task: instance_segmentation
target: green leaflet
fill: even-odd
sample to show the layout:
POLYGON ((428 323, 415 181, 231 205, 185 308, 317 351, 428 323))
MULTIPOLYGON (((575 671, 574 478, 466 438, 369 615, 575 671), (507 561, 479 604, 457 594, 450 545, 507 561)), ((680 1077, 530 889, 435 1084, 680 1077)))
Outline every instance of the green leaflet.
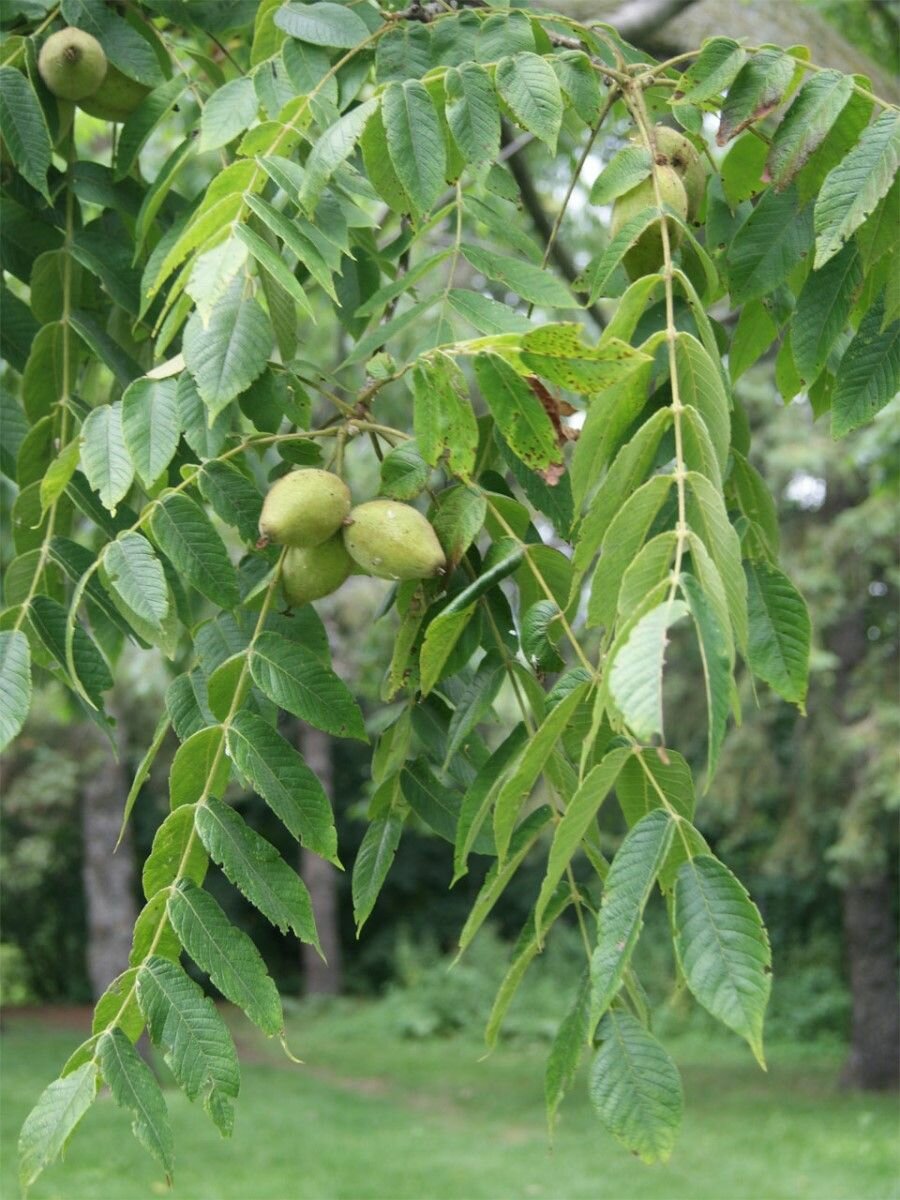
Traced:
POLYGON ((446 664, 466 627, 477 610, 474 603, 464 608, 441 612, 428 626, 420 653, 420 687, 423 695, 427 695, 437 683, 446 664))
POLYGON ((23 1124, 18 1143, 19 1167, 19 1180, 23 1189, 30 1187, 46 1167, 60 1155, 73 1131, 96 1097, 99 1081, 97 1064, 90 1060, 62 1078, 56 1080, 45 1089, 23 1124))
POLYGON ((144 98, 123 124, 116 149, 115 174, 117 180, 125 179, 131 170, 141 150, 156 127, 174 107, 188 86, 187 76, 179 74, 162 83, 144 98))
POLYGON ((47 173, 51 163, 52 150, 48 128, 37 96, 26 76, 12 66, 1 66, 0 71, 0 108, 5 142, 14 163, 24 179, 50 202, 47 180, 47 173))
POLYGON ((495 82, 498 93, 508 106, 518 124, 546 143, 551 152, 555 154, 557 139, 563 115, 563 105, 559 83, 548 61, 533 53, 524 52, 500 59, 496 69, 495 82))
POLYGON ((768 189, 737 232, 727 252, 727 268, 730 294, 735 304, 742 304, 772 292, 787 279, 791 271, 810 250, 813 234, 811 205, 800 203, 795 186, 791 186, 781 193, 768 189))
POLYGON ((500 254, 469 245, 463 244, 462 253, 476 270, 507 285, 523 299, 532 303, 554 308, 574 308, 576 304, 570 292, 550 271, 521 260, 521 258, 500 254))
POLYGON ((250 652, 249 665, 254 682, 278 705, 319 729, 339 737, 352 737, 363 741, 367 740, 361 713, 355 700, 344 682, 312 652, 276 633, 263 633, 255 642, 250 652))
MULTIPOLYGON (((603 625, 609 630, 617 608, 617 599, 623 574, 644 542, 651 526, 668 497, 673 484, 673 476, 657 474, 636 490, 618 509, 606 528, 603 538, 601 556, 593 577, 588 608, 588 622, 592 625, 603 625)), ((615 479, 637 475, 660 431, 661 424, 651 437, 641 439, 642 444, 623 462, 623 470, 615 479)), ((592 524, 591 535, 595 539, 599 519, 592 524)), ((612 486, 605 491, 605 496, 612 496, 612 486)), ((604 514, 607 510, 605 502, 601 510, 604 514)))
POLYGON ((661 806, 659 791, 663 793, 672 809, 687 820, 693 819, 695 800, 694 788, 689 766, 681 754, 667 749, 665 761, 656 751, 646 750, 631 756, 624 765, 616 781, 616 794, 627 823, 632 826, 651 811, 661 806))
POLYGON ((591 961, 592 995, 592 1010, 595 1020, 605 1012, 615 997, 637 941, 643 922, 643 911, 669 849, 675 829, 675 821, 667 810, 655 809, 648 813, 629 831, 612 861, 604 886, 603 899, 598 918, 598 942, 591 961))
POLYGON ((115 515, 117 505, 129 491, 134 477, 134 466, 128 453, 124 437, 122 418, 122 402, 116 402, 93 409, 82 426, 81 467, 91 487, 97 491, 104 506, 115 515))
POLYGON ((739 451, 732 449, 732 468, 730 482, 741 509, 747 518, 751 520, 762 537, 766 549, 773 559, 777 557, 780 541, 780 534, 777 511, 774 499, 766 484, 756 469, 739 451))
POLYGON ((273 342, 273 331, 268 317, 255 298, 244 295, 244 281, 238 278, 216 303, 206 325, 198 312, 191 317, 184 330, 183 351, 185 362, 209 411, 209 418, 213 419, 260 375, 267 363, 273 342))
MULTIPOLYGON (((536 928, 534 913, 526 922, 514 946, 509 967, 496 994, 485 1032, 485 1040, 488 1047, 494 1049, 507 1010, 530 965, 541 951, 542 945, 541 931, 536 928)), ((545 917, 545 928, 549 928, 573 901, 572 891, 568 884, 560 887, 546 906, 545 917)))
POLYGON ((246 542, 254 544, 258 536, 258 527, 262 504, 262 498, 256 486, 239 470, 229 462, 206 462, 198 477, 201 494, 222 520, 236 528, 246 542))
POLYGON ((574 1079, 581 1056, 587 1044, 590 1024, 590 1001, 591 993, 589 972, 585 970, 571 1007, 562 1020, 552 1042, 545 1069, 545 1101, 549 1130, 552 1134, 559 1105, 574 1079))
POLYGON ((778 106, 793 77, 795 68, 794 60, 779 49, 764 49, 753 55, 741 68, 728 89, 726 101, 722 107, 717 139, 718 145, 723 146, 749 125, 760 120, 778 106))
POLYGON ((809 614, 803 598, 788 578, 777 568, 761 560, 751 560, 744 565, 748 585, 749 637, 749 664, 754 673, 775 689, 783 698, 804 708, 808 679, 811 637, 811 628, 809 614))
POLYGON ((651 592, 670 578, 678 543, 677 532, 669 530, 659 534, 643 545, 623 574, 617 601, 617 619, 620 625, 628 620, 651 592))
POLYGON ((208 859, 202 844, 195 834, 194 817, 195 805, 184 805, 170 813, 157 830, 150 853, 144 863, 142 874, 142 884, 145 897, 149 900, 162 889, 168 887, 179 879, 189 879, 199 885, 204 880, 208 864, 208 859))
POLYGON ((810 273, 799 295, 791 329, 791 346, 794 363, 799 374, 806 383, 813 383, 824 368, 835 343, 845 327, 855 300, 862 286, 863 274, 857 246, 851 242, 819 270, 810 273))
POLYGON ((277 990, 256 947, 247 935, 232 925, 216 901, 208 894, 184 878, 170 895, 167 904, 168 916, 182 944, 189 955, 227 998, 240 1007, 253 1022, 268 1035, 278 1034, 283 1028, 281 1005, 277 990))
POLYGON ((593 64, 587 54, 577 50, 566 50, 551 56, 550 63, 557 76, 562 91, 577 114, 586 125, 593 126, 600 116, 604 95, 598 80, 598 76, 593 64))
POLYGON ((431 473, 415 442, 411 441, 394 448, 387 453, 381 465, 381 483, 380 494, 396 500, 407 501, 420 494, 427 484, 431 473))
POLYGON ((689 333, 678 332, 675 349, 676 372, 681 403, 694 408, 701 416, 709 433, 720 469, 724 472, 731 440, 730 414, 730 402, 724 386, 719 368, 701 343, 689 333))
POLYGON ((609 438, 611 427, 617 425, 622 434, 645 405, 648 372, 643 370, 630 378, 624 387, 616 387, 593 401, 577 446, 572 466, 573 499, 579 507, 591 490, 604 467, 615 452, 615 458, 586 513, 577 539, 574 560, 577 570, 584 570, 599 549, 607 529, 624 501, 645 479, 655 459, 659 443, 673 420, 670 408, 660 409, 643 423, 631 439, 616 453, 616 440, 609 438))
MULTIPOLYGON (((72 648, 72 659, 75 670, 73 685, 78 686, 96 707, 102 707, 102 693, 113 687, 113 680, 105 659, 96 644, 80 624, 75 624, 72 648)), ((29 610, 29 621, 41 642, 64 671, 68 671, 65 642, 67 614, 65 608, 58 602, 42 595, 33 597, 29 610)))
POLYGON ((468 856, 487 816, 492 799, 504 776, 508 765, 515 760, 527 741, 527 731, 523 723, 519 723, 492 754, 465 792, 460 809, 455 838, 454 863, 454 882, 466 873, 468 856))
POLYGON ((478 442, 478 429, 469 398, 465 376, 452 358, 440 353, 419 362, 411 373, 411 385, 414 399, 413 422, 418 447, 426 462, 434 467, 446 450, 451 471, 468 476, 473 469, 478 442))
POLYGON ((382 115, 389 154, 398 178, 418 213, 424 213, 430 209, 445 186, 444 179, 446 164, 443 134, 431 96, 423 84, 416 80, 408 80, 403 83, 393 82, 388 84, 382 100, 382 115))
POLYGON ((253 212, 267 227, 297 258, 332 299, 337 300, 330 266, 320 249, 313 241, 302 219, 291 219, 262 198, 251 195, 246 202, 253 212))
POLYGON ((210 96, 202 112, 200 126, 200 152, 217 149, 227 144, 246 130, 256 117, 259 105, 253 81, 249 76, 228 81, 210 96))
POLYGON ((651 167, 651 156, 647 147, 629 146, 616 153, 599 174, 591 187, 590 200, 593 205, 609 204, 622 194, 629 191, 649 176, 651 167))
POLYGON ((481 334, 490 335, 511 332, 522 332, 531 327, 531 323, 524 315, 517 312, 508 305, 473 291, 462 289, 451 289, 447 295, 447 302, 450 308, 481 334))
POLYGON ((0 706, 0 751, 4 750, 21 729, 30 708, 31 696, 31 662, 30 649, 27 637, 22 630, 0 630, 0 692, 2 699, 0 706))
POLYGON ((476 355, 474 368, 479 387, 504 438, 517 456, 527 465, 534 468, 545 468, 562 460, 552 422, 532 387, 503 359, 493 352, 476 355))
POLYGON ((299 939, 320 948, 309 893, 299 876, 288 866, 275 847, 250 828, 232 808, 211 797, 195 810, 195 825, 200 838, 211 858, 220 865, 227 877, 256 908, 277 928, 284 932, 292 930, 299 939))
POLYGON ((802 85, 775 133, 767 162, 767 172, 775 187, 780 190, 787 185, 826 137, 853 93, 853 78, 836 71, 827 70, 808 77, 802 85))
POLYGON ((496 840, 498 863, 503 863, 523 801, 531 791, 574 711, 590 689, 590 685, 584 682, 567 694, 546 717, 527 744, 498 794, 494 814, 494 832, 496 840))
POLYGON ((888 191, 900 165, 900 117, 893 109, 882 113, 862 134, 858 142, 826 178, 815 202, 816 253, 814 267, 819 269, 834 256, 874 209, 877 203, 888 191))
POLYGON ((499 860, 491 867, 460 934, 459 943, 460 955, 470 943, 488 916, 510 880, 551 818, 551 809, 546 805, 542 805, 529 814, 516 829, 512 836, 504 864, 500 865, 499 860))
POLYGON ((137 997, 152 1042, 162 1049, 166 1062, 179 1085, 191 1100, 200 1099, 224 1136, 230 1134, 233 1124, 232 1100, 238 1095, 240 1079, 236 1053, 230 1033, 212 1002, 178 964, 157 956, 151 956, 142 964, 137 976, 137 997))
POLYGON ((499 653, 490 652, 481 662, 471 681, 460 696, 447 731, 447 746, 445 754, 445 769, 450 765, 458 751, 464 747, 470 734, 484 720, 489 719, 494 701, 506 675, 506 668, 499 653))
POLYGON ((534 922, 538 938, 543 931, 545 910, 548 914, 555 890, 606 797, 614 785, 621 769, 631 754, 629 747, 622 747, 607 754, 600 763, 589 772, 575 794, 568 802, 562 818, 556 828, 549 853, 547 869, 534 910, 534 922))
POLYGON ((736 644, 743 654, 747 650, 747 589, 741 562, 741 547, 737 534, 729 519, 722 496, 706 477, 692 470, 688 474, 687 514, 689 527, 702 540, 721 576, 736 644))
POLYGON ((224 608, 230 608, 236 605, 239 599, 236 575, 223 543, 202 508, 183 494, 172 493, 153 509, 150 518, 150 528, 156 541, 180 574, 200 592, 214 603, 224 608))
POLYGON ((92 1021, 92 1036, 97 1036, 116 1026, 132 1043, 136 1042, 144 1030, 144 1021, 135 997, 136 967, 130 967, 111 982, 95 1005, 92 1021))
POLYGON ((314 213, 323 192, 334 174, 352 153, 370 117, 378 108, 380 101, 376 98, 370 98, 340 118, 316 140, 312 152, 307 160, 304 178, 299 198, 301 206, 310 217, 314 213))
POLYGON ((757 1060, 764 1066, 762 1043, 763 1020, 771 985, 771 955, 765 930, 758 912, 742 885, 722 863, 709 855, 700 855, 685 863, 679 871, 676 883, 674 917, 676 950, 689 987, 699 1002, 719 1020, 747 1040, 757 1060))
POLYGON ((173 759, 169 777, 170 806, 173 810, 182 805, 192 804, 211 795, 222 796, 230 778, 230 765, 223 748, 224 730, 220 724, 193 732, 179 747, 173 759))
POLYGON ((697 578, 686 571, 681 577, 680 585, 694 621, 704 671, 708 716, 708 778, 713 776, 726 728, 732 683, 731 664, 727 650, 730 644, 730 638, 697 578))
POLYGON ((620 1010, 613 1010, 605 1016, 598 1031, 601 1047, 591 1068, 590 1098, 601 1121, 631 1152, 639 1155, 647 1163, 666 1161, 671 1153, 681 1121, 683 1102, 682 1086, 676 1066, 661 1045, 632 1015, 620 1010))
POLYGON ((113 1096, 119 1106, 132 1112, 134 1135, 160 1163, 169 1177, 172 1173, 174 1160, 174 1142, 164 1098, 156 1077, 134 1048, 131 1042, 120 1029, 115 1028, 101 1036, 97 1046, 97 1055, 104 1080, 109 1086, 113 1096))
POLYGON ((641 617, 613 659, 609 668, 611 693, 625 723, 638 739, 647 740, 663 731, 662 695, 663 673, 669 628, 688 613, 684 602, 666 600, 641 617))
POLYGON ((314 320, 314 313, 306 293, 290 268, 278 252, 269 244, 267 240, 247 225, 238 225, 235 230, 235 235, 257 262, 263 273, 263 286, 266 287, 266 279, 284 292, 289 321, 293 314, 293 306, 291 300, 298 304, 305 314, 314 320))
POLYGON ((727 89, 746 61, 746 51, 731 38, 715 37, 705 41, 699 55, 678 81, 675 97, 678 104, 698 104, 716 97, 727 89))
POLYGON ((347 9, 342 5, 325 1, 311 4, 286 4, 275 13, 275 25, 300 41, 316 46, 334 47, 344 49, 353 47, 367 38, 368 28, 360 17, 351 9, 347 9))
POLYGON ((162 565, 147 540, 139 533, 126 533, 108 544, 104 556, 104 567, 111 586, 131 612, 152 628, 161 631, 163 623, 169 614, 170 602, 169 591, 162 565))
POLYGON ((445 78, 446 100, 446 116, 453 138, 467 163, 473 165, 493 161, 499 153, 501 126, 496 94, 487 72, 476 63, 466 63, 458 67, 450 67, 445 78))
POLYGON ((373 819, 367 827, 354 862, 352 878, 352 891, 354 918, 357 928, 357 937, 372 910, 394 858, 402 833, 404 821, 402 816, 392 811, 386 816, 373 819))
POLYGON ((858 332, 846 350, 839 366, 832 398, 832 435, 839 438, 868 421, 892 399, 900 388, 900 321, 894 319, 884 328, 885 300, 881 297, 863 317, 858 332))
MULTIPOLYGON (((462 796, 450 786, 440 781, 423 758, 407 764, 400 777, 404 797, 411 808, 422 821, 447 841, 454 843, 461 810, 462 796)), ((493 854, 493 841, 489 830, 483 829, 473 839, 472 848, 476 853, 493 854)))
POLYGON ((264 719, 246 710, 236 715, 227 732, 228 752, 238 770, 263 798, 297 840, 323 857, 336 862, 337 840, 330 803, 321 784, 296 750, 264 719))

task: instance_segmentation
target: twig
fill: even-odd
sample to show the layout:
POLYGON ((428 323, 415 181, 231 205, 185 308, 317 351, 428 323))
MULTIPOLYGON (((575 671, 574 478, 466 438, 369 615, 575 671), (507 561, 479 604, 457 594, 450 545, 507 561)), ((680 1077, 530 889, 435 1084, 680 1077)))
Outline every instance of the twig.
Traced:
MULTIPOLYGON (((553 224, 546 213, 527 166, 521 153, 517 151, 509 155, 508 164, 518 186, 524 204, 540 237, 550 249, 551 256, 561 273, 574 285, 580 274, 578 267, 554 234, 553 224)), ((601 330, 606 326, 606 320, 602 311, 597 304, 588 304, 586 310, 601 330)), ((504 147, 512 141, 508 127, 504 127, 503 136, 504 147)))

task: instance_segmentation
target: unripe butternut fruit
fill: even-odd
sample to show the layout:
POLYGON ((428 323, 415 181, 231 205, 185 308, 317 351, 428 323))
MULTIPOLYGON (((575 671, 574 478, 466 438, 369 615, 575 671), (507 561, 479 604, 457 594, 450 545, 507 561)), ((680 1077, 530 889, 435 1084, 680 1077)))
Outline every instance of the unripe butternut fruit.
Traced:
POLYGON ((321 598, 337 590, 352 572, 355 565, 345 546, 341 535, 337 534, 323 544, 313 547, 288 547, 282 566, 281 582, 285 598, 289 606, 298 606, 321 598))
POLYGON ((48 88, 55 96, 72 101, 80 101, 96 93, 103 83, 108 71, 108 63, 100 42, 90 34, 76 27, 70 27, 51 34, 44 43, 39 53, 38 66, 41 76, 48 88))
POLYGON ((657 150, 678 173, 685 188, 688 204, 688 219, 693 222, 699 213, 706 192, 707 174, 703 160, 693 144, 679 131, 665 125, 657 125, 654 130, 657 150))
MULTIPOLYGON (((625 268, 633 280, 658 270, 664 261, 661 222, 657 221, 648 227, 624 257, 625 268)), ((610 227, 613 238, 620 229, 646 209, 657 205, 652 176, 617 198, 613 207, 610 227)), ((685 188, 675 168, 670 166, 658 166, 656 170, 662 202, 685 220, 687 216, 688 203, 685 188)), ((681 242, 683 230, 670 220, 668 226, 670 248, 674 251, 681 242)))
POLYGON ((432 526, 420 512, 409 505, 389 499, 376 499, 353 508, 343 533, 345 545, 353 559, 366 572, 377 577, 395 580, 409 580, 433 577, 442 571, 446 563, 445 555, 432 526))
POLYGON ((351 495, 345 483, 337 475, 323 470, 310 468, 293 471, 277 480, 265 497, 259 523, 261 537, 272 543, 298 547, 311 547, 320 545, 337 533, 351 509, 351 495))
POLYGON ((79 108, 97 118, 113 122, 124 122, 137 108, 150 92, 149 88, 125 75, 110 63, 102 83, 96 92, 79 102, 79 108))

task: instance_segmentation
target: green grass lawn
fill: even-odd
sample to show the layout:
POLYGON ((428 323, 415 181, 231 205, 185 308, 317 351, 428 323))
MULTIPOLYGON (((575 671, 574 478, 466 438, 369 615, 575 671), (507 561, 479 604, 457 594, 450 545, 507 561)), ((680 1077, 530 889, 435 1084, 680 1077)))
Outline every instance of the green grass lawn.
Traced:
MULTIPOLYGON (((542 1108, 543 1046, 505 1043, 485 1062, 476 1039, 404 1041, 391 1034, 377 1008, 342 1005, 333 1011, 298 1009, 290 1019, 290 1041, 306 1063, 296 1067, 235 1016, 244 1070, 234 1138, 222 1141, 205 1115, 174 1089, 167 1092, 179 1152, 173 1200, 577 1200, 885 1200, 900 1197, 896 1103, 892 1098, 840 1094, 835 1088, 839 1056, 812 1048, 774 1048, 768 1075, 759 1071, 737 1042, 681 1040, 673 1048, 685 1076, 686 1114, 680 1142, 668 1166, 644 1167, 599 1128, 588 1105, 583 1078, 565 1103, 552 1147, 547 1140, 542 1108)), ((29 1194, 36 1200, 129 1200, 166 1194, 161 1174, 132 1138, 127 1116, 102 1095, 72 1140, 65 1163, 52 1167, 29 1194)), ((22 1117, 79 1039, 77 1031, 15 1013, 7 1018, 2 1036, 2 1198, 15 1198, 15 1141, 22 1117)))

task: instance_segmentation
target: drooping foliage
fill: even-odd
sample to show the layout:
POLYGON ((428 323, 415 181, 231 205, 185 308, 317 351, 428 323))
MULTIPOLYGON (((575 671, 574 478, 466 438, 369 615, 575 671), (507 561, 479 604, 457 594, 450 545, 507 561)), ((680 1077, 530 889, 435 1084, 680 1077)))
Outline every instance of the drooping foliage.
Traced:
POLYGON ((94 0, 8 4, 2 58, 3 473, 13 486, 12 538, 0 635, 4 746, 25 722, 35 670, 62 679, 101 728, 112 728, 104 703, 124 639, 171 659, 174 677, 123 814, 126 821, 168 727, 181 741, 170 774, 171 807, 143 869, 144 900, 129 965, 98 1002, 93 1032, 39 1099, 21 1133, 21 1179, 27 1187, 59 1153, 104 1083, 132 1117, 136 1136, 171 1174, 173 1140, 161 1090, 133 1046, 145 1028, 189 1098, 199 1099, 224 1135, 231 1131, 240 1078, 232 1039, 217 1010, 179 963, 183 951, 267 1036, 283 1036, 282 1004, 259 951, 202 886, 210 859, 273 925, 317 946, 314 912, 299 876, 226 800, 232 777, 258 793, 302 846, 336 863, 341 852, 325 790, 277 724, 282 711, 338 738, 368 739, 359 703, 332 666, 323 625, 313 606, 279 612, 282 551, 256 539, 264 490, 293 466, 345 471, 350 441, 367 441, 380 463, 380 495, 428 514, 447 566, 437 577, 386 584, 386 618, 397 626, 373 746, 371 822, 353 869, 357 924, 371 912, 407 823, 422 823, 448 842, 457 879, 474 853, 494 860, 458 940, 463 953, 526 857, 546 861, 545 878, 491 1016, 492 1041, 513 993, 564 912, 574 910, 586 946, 585 976, 549 1052, 546 1095, 551 1120, 584 1054, 594 1054, 589 1088, 600 1120, 648 1162, 670 1154, 683 1108, 677 1070, 655 1037, 632 958, 648 900, 663 891, 683 980, 697 1002, 746 1040, 761 1063, 771 952, 749 894, 694 828, 695 787, 685 760, 665 740, 666 678, 688 636, 700 649, 710 787, 729 722, 740 717, 734 674, 741 669, 803 708, 811 634, 803 598, 779 567, 774 504, 748 457, 750 433, 733 383, 776 345, 777 384, 785 401, 804 391, 837 437, 871 419, 896 393, 900 366, 897 182, 900 117, 863 79, 816 67, 801 48, 748 47, 721 36, 670 63, 653 63, 608 28, 542 12, 461 3, 392 10, 371 3, 142 0, 120 8, 94 0), (116 123, 110 163, 85 152, 94 129, 49 91, 37 65, 42 42, 67 23, 99 40, 127 115, 116 123), (522 160, 565 177, 556 217, 542 243, 526 230, 520 204, 522 160), (559 254, 573 198, 613 217, 605 242, 576 261, 559 254), (617 802, 629 830, 612 859, 598 836, 597 813, 617 802), (682 129, 689 161, 674 157, 658 123, 682 129))

